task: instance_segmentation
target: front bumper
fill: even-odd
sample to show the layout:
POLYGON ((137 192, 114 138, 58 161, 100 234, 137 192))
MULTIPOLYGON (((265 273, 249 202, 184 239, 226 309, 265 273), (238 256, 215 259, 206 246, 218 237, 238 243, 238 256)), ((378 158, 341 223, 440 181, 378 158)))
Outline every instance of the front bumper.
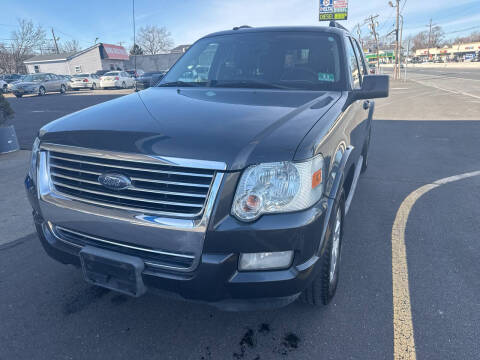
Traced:
POLYGON ((16 95, 37 94, 39 92, 39 88, 29 88, 25 89, 21 88, 16 88, 10 91, 16 95))
POLYGON ((92 87, 92 83, 86 83, 80 82, 82 83, 78 83, 74 82, 76 83, 71 83, 69 84, 70 88, 75 89, 88 89, 92 87))
MULTIPOLYGON (((315 277, 318 270, 317 261, 321 255, 322 237, 328 203, 326 199, 322 199, 316 206, 301 212, 263 216, 254 223, 241 223, 229 214, 230 200, 219 197, 209 223, 205 231, 202 251, 193 270, 184 272, 145 267, 142 277, 148 291, 186 300, 207 303, 225 310, 248 310, 270 308, 284 306, 294 301, 315 277), (280 270, 239 272, 238 267, 239 253, 274 251, 293 250, 295 254, 292 265, 288 269, 280 270)), ((48 212, 42 200, 38 200, 37 189, 31 178, 27 176, 25 183, 29 200, 34 210, 34 217, 38 235, 45 250, 53 258, 65 264, 80 265, 79 254, 80 248, 60 239, 51 229, 48 222, 42 214, 42 208, 48 212)), ((62 212, 70 214, 67 226, 84 222, 92 225, 92 228, 106 227, 115 233, 114 227, 128 225, 132 239, 157 233, 160 238, 164 238, 164 229, 146 229, 142 226, 121 223, 112 219, 95 219, 103 225, 95 226, 90 221, 95 218, 82 212, 59 208, 62 212)), ((220 191, 231 192, 228 187, 236 184, 236 174, 229 174, 224 180, 220 191)), ((186 237, 185 233, 169 230, 169 236, 186 237)), ((196 241, 194 235, 190 235, 190 241, 196 241)))
POLYGON ((121 87, 121 85, 120 81, 102 81, 101 80, 100 85, 102 88, 115 87, 121 87))

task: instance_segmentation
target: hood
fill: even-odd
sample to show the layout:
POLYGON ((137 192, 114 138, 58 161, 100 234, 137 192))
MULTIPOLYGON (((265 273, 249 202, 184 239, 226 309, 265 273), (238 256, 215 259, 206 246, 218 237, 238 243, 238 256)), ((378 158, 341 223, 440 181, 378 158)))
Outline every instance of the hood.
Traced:
POLYGON ((18 82, 14 82, 15 85, 24 87, 25 86, 37 86, 41 84, 41 82, 24 82, 20 81, 18 82))
POLYGON ((292 160, 300 142, 312 127, 340 97, 340 92, 287 91, 283 90, 226 89, 191 88, 183 89, 155 87, 94 106, 66 116, 46 125, 40 132, 42 141, 104 150, 141 153, 151 155, 165 156, 225 162, 228 170, 237 170, 254 163, 292 160))

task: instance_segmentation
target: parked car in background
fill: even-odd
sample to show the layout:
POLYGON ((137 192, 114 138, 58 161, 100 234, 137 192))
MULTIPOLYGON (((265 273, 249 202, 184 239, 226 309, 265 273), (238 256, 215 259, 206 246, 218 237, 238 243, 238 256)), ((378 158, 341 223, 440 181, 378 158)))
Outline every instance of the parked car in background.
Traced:
POLYGON ((67 89, 67 84, 66 80, 62 77, 55 74, 49 73, 37 73, 27 75, 20 81, 15 83, 13 87, 12 86, 12 91, 17 98, 19 98, 27 94, 36 94, 40 96, 44 95, 48 92, 56 92, 65 93, 67 89))
POLYGON ((92 74, 84 73, 82 74, 77 74, 73 75, 70 81, 70 87, 74 90, 85 89, 89 89, 94 90, 100 87, 100 79, 96 74, 92 74))
POLYGON ((8 88, 8 84, 4 80, 0 78, 0 92, 2 93, 6 93, 8 88))
POLYGON ((114 71, 112 70, 97 70, 95 74, 99 77, 103 76, 105 74, 110 71, 114 71))
POLYGON ((6 74, 1 76, 1 79, 7 83, 10 83, 18 80, 24 75, 16 74, 6 74))
POLYGON ((126 72, 131 76, 135 78, 136 78, 143 75, 145 72, 143 70, 139 69, 130 69, 132 70, 128 70, 124 71, 126 72))
POLYGON ((127 73, 123 71, 111 71, 104 74, 100 79, 100 86, 103 88, 124 88, 133 87, 135 82, 134 78, 133 78, 127 73))
POLYGON ((24 79, 26 75, 20 75, 20 76, 17 80, 13 81, 12 80, 9 84, 8 82, 7 88, 7 92, 12 92, 12 90, 15 85, 20 82, 24 79))
POLYGON ((157 82, 161 80, 166 73, 165 71, 159 71, 157 72, 147 72, 137 78, 136 81, 137 88, 141 89, 145 89, 151 86, 154 86, 157 82))

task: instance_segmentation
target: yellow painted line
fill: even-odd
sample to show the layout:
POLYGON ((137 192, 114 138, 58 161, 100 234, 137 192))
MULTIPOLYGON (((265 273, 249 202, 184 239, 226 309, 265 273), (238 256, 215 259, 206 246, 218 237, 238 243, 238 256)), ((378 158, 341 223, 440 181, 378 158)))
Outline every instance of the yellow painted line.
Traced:
POLYGON ((441 179, 429 184, 422 186, 411 193, 405 198, 396 214, 392 230, 392 270, 393 292, 393 316, 394 338, 394 360, 416 360, 416 355, 414 333, 413 327, 410 296, 405 240, 405 231, 408 217, 415 202, 423 195, 429 191, 442 185, 467 178, 480 175, 480 171, 475 171, 441 179))

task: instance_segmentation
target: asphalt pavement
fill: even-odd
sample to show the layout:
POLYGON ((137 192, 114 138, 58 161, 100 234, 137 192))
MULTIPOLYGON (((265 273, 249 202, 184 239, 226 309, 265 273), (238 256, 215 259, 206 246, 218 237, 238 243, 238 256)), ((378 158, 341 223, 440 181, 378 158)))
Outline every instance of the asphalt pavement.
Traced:
MULTIPOLYGON (((0 247, 0 359, 204 359, 392 359, 394 352, 394 323, 392 287, 392 227, 397 211, 405 198, 420 187, 440 179, 480 169, 480 154, 477 150, 480 136, 480 106, 475 99, 461 94, 462 88, 443 90, 433 87, 430 81, 392 82, 391 98, 377 101, 368 171, 361 177, 346 223, 339 288, 336 296, 329 306, 318 310, 297 302, 282 309, 260 312, 234 313, 222 312, 208 306, 164 299, 150 294, 137 299, 131 298, 85 284, 78 269, 55 262, 45 254, 34 234, 23 236, 0 247)), ((415 346, 418 359, 477 359, 480 352, 480 282, 479 257, 480 175, 439 186, 422 196, 412 207, 406 227, 405 240, 415 346)), ((16 126, 26 143, 34 127, 68 110, 67 104, 56 102, 53 96, 41 98, 28 109, 13 103, 17 110, 16 126), (41 114, 28 127, 29 113, 45 109, 52 110, 41 114)), ((71 103, 72 111, 98 100, 81 98, 71 103)), ((4 203, 0 203, 2 213, 10 211, 4 203)))

